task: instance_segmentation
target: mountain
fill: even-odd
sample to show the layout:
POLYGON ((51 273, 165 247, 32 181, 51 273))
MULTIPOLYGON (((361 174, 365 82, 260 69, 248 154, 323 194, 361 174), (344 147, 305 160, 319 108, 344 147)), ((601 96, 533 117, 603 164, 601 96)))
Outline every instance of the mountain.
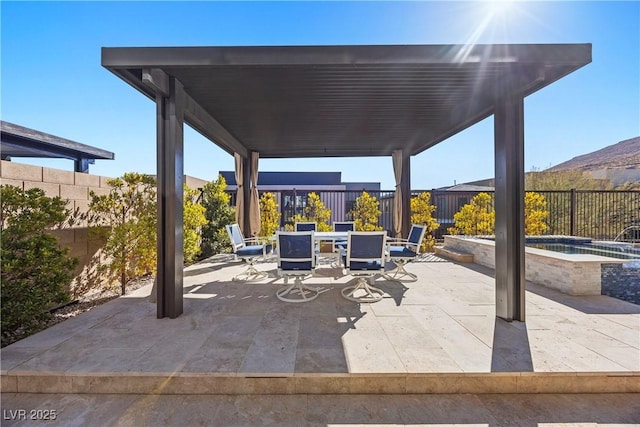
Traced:
POLYGON ((596 179, 609 180, 615 187, 627 183, 635 183, 640 182, 640 137, 635 137, 587 154, 579 156, 545 170, 555 172, 573 170, 583 171, 596 179))
POLYGON ((600 171, 606 169, 640 169, 640 137, 635 137, 587 154, 581 155, 547 169, 546 171, 563 171, 570 170, 593 171, 600 171))

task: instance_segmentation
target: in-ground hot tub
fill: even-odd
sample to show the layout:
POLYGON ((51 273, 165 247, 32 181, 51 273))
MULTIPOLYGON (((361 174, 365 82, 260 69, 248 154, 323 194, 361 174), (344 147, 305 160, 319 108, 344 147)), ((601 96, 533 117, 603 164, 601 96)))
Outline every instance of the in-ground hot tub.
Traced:
MULTIPOLYGON (((561 244, 570 244, 577 245, 591 243, 590 239, 575 238, 562 236, 553 237, 545 236, 539 238, 529 239, 525 248, 525 276, 526 280, 572 295, 601 295, 603 273, 613 267, 630 267, 640 275, 640 257, 635 258, 636 253, 632 252, 630 258, 624 259, 590 253, 564 253, 527 246, 531 244, 541 244, 544 238, 546 244, 556 245, 561 244)), ((495 242, 489 238, 482 238, 462 236, 452 236, 446 235, 444 239, 444 247, 452 248, 458 251, 474 254, 474 262, 490 268, 495 269, 495 242)))

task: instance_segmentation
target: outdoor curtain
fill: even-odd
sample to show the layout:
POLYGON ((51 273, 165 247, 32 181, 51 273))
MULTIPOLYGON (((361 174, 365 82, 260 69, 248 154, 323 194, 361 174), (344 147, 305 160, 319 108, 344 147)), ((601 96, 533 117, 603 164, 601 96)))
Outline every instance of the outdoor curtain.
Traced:
POLYGON ((402 175, 402 150, 394 150, 392 153, 392 157, 395 179, 395 191, 393 209, 393 226, 396 237, 402 237, 400 236, 402 229, 402 193, 400 183, 402 175))
POLYGON ((249 236, 257 236, 259 233, 261 228, 260 213, 259 197, 257 184, 258 178, 258 168, 259 152, 251 152, 251 194, 249 204, 249 236))
POLYGON ((235 209, 236 222, 240 227, 244 235, 244 200, 243 181, 244 177, 243 164, 243 159, 241 155, 237 153, 234 154, 235 162, 235 175, 237 187, 236 192, 236 211, 235 209))

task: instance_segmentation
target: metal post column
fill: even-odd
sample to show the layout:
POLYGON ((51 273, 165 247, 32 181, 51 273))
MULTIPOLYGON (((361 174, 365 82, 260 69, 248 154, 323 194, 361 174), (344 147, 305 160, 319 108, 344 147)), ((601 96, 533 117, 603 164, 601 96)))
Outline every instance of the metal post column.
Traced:
POLYGON ((181 83, 174 78, 169 77, 169 95, 156 94, 157 114, 157 212, 158 219, 157 228, 157 318, 175 318, 182 314, 183 310, 183 185, 184 178, 183 165, 183 128, 185 96, 181 83))
POLYGON ((507 87, 503 86, 499 92, 494 113, 495 165, 495 269, 496 291, 496 316, 509 321, 516 320, 525 321, 525 283, 524 218, 524 129, 523 96, 509 93, 507 87))
POLYGON ((408 238, 409 233, 411 226, 411 182, 410 177, 411 157, 403 151, 402 164, 402 171, 400 183, 400 187, 402 192, 402 219, 401 236, 404 238, 408 238))
POLYGON ((251 169, 252 165, 251 158, 251 152, 248 152, 248 156, 243 158, 243 176, 244 174, 243 182, 244 182, 242 190, 243 190, 244 204, 244 224, 242 224, 242 230, 245 237, 253 237, 249 235, 250 225, 250 216, 251 208, 250 204, 251 192, 251 169))

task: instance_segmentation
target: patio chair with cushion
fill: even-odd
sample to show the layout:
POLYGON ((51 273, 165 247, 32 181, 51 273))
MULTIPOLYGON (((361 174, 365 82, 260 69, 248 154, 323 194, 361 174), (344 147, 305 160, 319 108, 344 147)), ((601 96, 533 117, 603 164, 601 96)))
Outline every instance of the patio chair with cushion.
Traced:
MULTIPOLYGON (((348 222, 333 222, 333 232, 344 232, 355 231, 355 222, 352 221, 348 222)), ((347 244, 347 239, 341 239, 339 240, 332 240, 333 250, 334 253, 338 254, 338 260, 336 264, 340 267, 341 251, 346 250, 347 244)))
POLYGON ((283 232, 279 231, 275 233, 278 249, 278 253, 277 264, 278 262, 277 274, 285 279, 285 287, 276 292, 277 298, 283 301, 296 303, 301 302, 307 302, 317 298, 320 292, 320 288, 312 288, 302 283, 302 279, 314 273, 316 265, 316 254, 314 242, 314 235, 313 231, 298 232, 283 232), (287 284, 290 277, 294 278, 293 283, 287 284))
POLYGON ((268 273, 264 271, 260 271, 255 268, 254 264, 258 258, 263 258, 272 251, 272 244, 261 244, 257 238, 244 238, 238 224, 225 225, 230 239, 234 254, 249 264, 247 270, 233 278, 234 281, 251 282, 261 280, 268 277, 268 273))
POLYGON ((343 255, 343 260, 347 274, 354 276, 357 279, 354 285, 346 286, 341 292, 344 298, 352 301, 365 303, 376 302, 382 299, 384 292, 373 286, 376 275, 384 273, 386 232, 382 231, 378 232, 349 232, 347 243, 347 247, 343 255))
POLYGON ((296 222, 295 225, 295 231, 313 231, 313 232, 317 231, 317 223, 315 222, 296 222))
POLYGON ((409 272, 405 269, 405 265, 415 259, 420 252, 420 248, 426 231, 426 225, 413 224, 410 231, 407 239, 401 239, 393 238, 387 240, 388 250, 388 256, 391 261, 396 264, 396 269, 384 274, 385 279, 401 282, 414 282, 418 279, 415 274, 409 272))

